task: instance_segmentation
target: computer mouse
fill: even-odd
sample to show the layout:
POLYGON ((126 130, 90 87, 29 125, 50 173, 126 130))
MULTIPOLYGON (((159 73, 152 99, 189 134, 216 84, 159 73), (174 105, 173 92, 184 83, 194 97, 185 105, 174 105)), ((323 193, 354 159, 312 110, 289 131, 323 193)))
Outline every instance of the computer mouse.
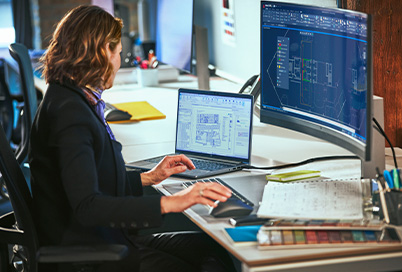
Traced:
POLYGON ((236 198, 230 198, 226 200, 228 201, 223 202, 217 201, 218 205, 214 208, 213 207, 210 209, 209 214, 215 217, 225 217, 244 216, 248 215, 253 211, 253 207, 250 206, 244 203, 240 200, 236 198))
POLYGON ((105 117, 106 121, 120 121, 129 120, 132 116, 131 114, 125 111, 120 110, 116 109, 112 109, 114 110, 110 110, 106 112, 105 113, 105 117))

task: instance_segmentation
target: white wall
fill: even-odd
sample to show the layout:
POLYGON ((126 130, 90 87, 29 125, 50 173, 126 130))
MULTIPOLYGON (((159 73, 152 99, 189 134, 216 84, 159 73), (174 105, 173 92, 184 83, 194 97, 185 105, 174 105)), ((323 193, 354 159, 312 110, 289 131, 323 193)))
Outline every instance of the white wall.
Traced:
POLYGON ((114 11, 113 2, 114 4, 113 0, 91 0, 91 4, 96 5, 101 7, 107 11, 111 14, 114 15, 114 11))
POLYGON ((8 44, 15 42, 15 31, 14 31, 12 15, 11 2, 9 1, 3 1, 5 2, 0 2, 0 15, 2 19, 0 21, 0 48, 8 48, 8 44))

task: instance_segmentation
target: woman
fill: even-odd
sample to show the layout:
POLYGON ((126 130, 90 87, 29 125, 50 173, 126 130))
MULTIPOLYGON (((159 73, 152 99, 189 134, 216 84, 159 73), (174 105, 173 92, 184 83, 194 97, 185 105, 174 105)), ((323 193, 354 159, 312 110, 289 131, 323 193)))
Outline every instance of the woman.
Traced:
POLYGON ((171 175, 195 168, 192 163, 186 156, 167 156, 152 170, 142 173, 126 170, 121 151, 121 145, 115 139, 113 133, 105 121, 103 115, 104 103, 101 99, 102 91, 112 87, 116 73, 120 66, 121 38, 122 22, 97 6, 80 6, 68 12, 58 25, 45 55, 42 59, 44 67, 43 74, 49 86, 37 113, 32 129, 29 158, 32 185, 34 218, 41 245, 55 245, 103 243, 124 243, 130 248, 130 256, 117 264, 104 264, 98 271, 197 271, 211 264, 218 271, 233 269, 227 255, 207 235, 199 233, 166 234, 141 237, 134 235, 139 229, 157 227, 162 224, 164 214, 172 212, 181 212, 195 204, 204 204, 215 206, 214 200, 226 201, 231 194, 230 190, 217 184, 198 184, 171 196, 142 196, 142 187, 157 184, 171 175))

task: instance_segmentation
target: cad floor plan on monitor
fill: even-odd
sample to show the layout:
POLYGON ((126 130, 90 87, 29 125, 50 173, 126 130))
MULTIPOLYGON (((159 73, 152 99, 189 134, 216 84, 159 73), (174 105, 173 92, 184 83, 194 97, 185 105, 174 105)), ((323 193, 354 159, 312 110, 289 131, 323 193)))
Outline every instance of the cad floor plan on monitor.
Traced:
POLYGON ((262 104, 273 110, 282 110, 304 119, 322 123, 364 141, 366 132, 367 61, 367 28, 365 20, 360 15, 346 13, 336 10, 331 13, 317 8, 283 4, 282 6, 269 2, 262 8, 262 67, 264 88, 273 89, 270 93, 264 93, 262 104))

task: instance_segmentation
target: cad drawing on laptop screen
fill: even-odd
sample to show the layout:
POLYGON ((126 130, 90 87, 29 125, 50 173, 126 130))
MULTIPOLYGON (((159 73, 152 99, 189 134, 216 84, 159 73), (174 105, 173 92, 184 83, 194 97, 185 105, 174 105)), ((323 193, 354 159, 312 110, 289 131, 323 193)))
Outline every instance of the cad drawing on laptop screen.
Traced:
POLYGON ((250 120, 252 113, 251 99, 242 97, 229 97, 212 92, 209 94, 202 93, 181 91, 179 94, 179 106, 178 110, 176 151, 194 152, 218 155, 224 157, 234 157, 241 161, 249 160, 250 154, 251 127, 250 120))

